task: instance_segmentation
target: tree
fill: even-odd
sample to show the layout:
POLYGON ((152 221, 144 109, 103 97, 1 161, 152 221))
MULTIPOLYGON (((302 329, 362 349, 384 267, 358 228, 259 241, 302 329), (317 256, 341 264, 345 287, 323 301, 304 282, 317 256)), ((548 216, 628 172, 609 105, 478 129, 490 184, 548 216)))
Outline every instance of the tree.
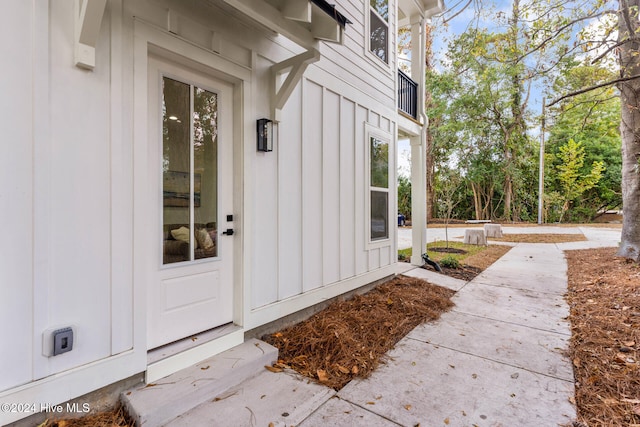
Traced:
POLYGON ((564 215, 569 208, 569 204, 580 196, 587 190, 593 188, 601 178, 605 168, 603 162, 594 161, 589 172, 585 175, 581 175, 581 170, 583 166, 585 155, 584 148, 581 143, 570 139, 566 144, 560 147, 558 157, 561 162, 556 166, 558 179, 562 190, 561 195, 563 203, 562 212, 560 216, 560 222, 562 222, 564 215))
POLYGON ((398 209, 399 213, 405 215, 406 219, 411 220, 411 180, 407 177, 403 175, 398 175, 398 186, 397 190, 398 204, 398 209))
POLYGON ((618 84, 621 96, 621 108, 622 164, 622 190, 624 215, 620 246, 617 254, 640 263, 640 136, 637 131, 640 126, 640 104, 639 100, 640 88, 640 40, 638 36, 640 32, 640 22, 637 17, 640 9, 640 0, 619 0, 618 33, 618 56, 621 80, 618 84))
POLYGON ((444 216, 445 222, 445 233, 446 247, 449 248, 448 231, 449 222, 454 216, 454 208, 460 203, 460 199, 458 189, 460 186, 461 177, 452 171, 448 171, 440 175, 440 181, 438 187, 439 208, 440 214, 444 216))
MULTIPOLYGON (((606 167, 601 179, 595 186, 578 197, 566 213, 565 220, 589 221, 599 212, 621 206, 621 140, 619 132, 620 114, 619 94, 615 87, 609 86, 587 93, 568 98, 548 109, 549 115, 550 133, 546 148, 548 154, 546 176, 546 188, 551 195, 554 191, 559 194, 561 190, 555 173, 560 163, 559 148, 571 139, 580 142, 584 150, 584 165, 580 174, 587 174, 589 165, 596 161, 604 163, 606 167)), ((555 85, 557 91, 571 88, 575 90, 612 79, 615 75, 611 69, 582 62, 570 62, 565 65, 555 85)))

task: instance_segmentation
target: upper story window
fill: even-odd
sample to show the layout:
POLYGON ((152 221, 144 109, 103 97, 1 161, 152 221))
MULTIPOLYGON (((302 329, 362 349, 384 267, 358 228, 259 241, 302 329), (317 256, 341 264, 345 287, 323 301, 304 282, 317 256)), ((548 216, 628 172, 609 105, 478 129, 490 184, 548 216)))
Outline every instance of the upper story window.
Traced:
POLYGON ((389 64, 389 58, 389 4, 388 0, 370 0, 369 17, 369 50, 376 56, 381 59, 384 63, 389 64))

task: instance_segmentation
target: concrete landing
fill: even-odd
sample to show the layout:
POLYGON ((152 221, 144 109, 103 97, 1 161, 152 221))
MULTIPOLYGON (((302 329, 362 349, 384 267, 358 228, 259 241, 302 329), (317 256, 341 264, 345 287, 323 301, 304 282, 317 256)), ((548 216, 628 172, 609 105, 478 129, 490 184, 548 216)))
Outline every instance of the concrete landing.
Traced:
POLYGON ((254 339, 250 339, 242 344, 208 359, 145 386, 136 388, 122 393, 121 400, 138 426, 163 426, 206 401, 210 401, 235 386, 254 377, 265 370, 264 365, 271 365, 277 360, 278 350, 267 343, 254 339))

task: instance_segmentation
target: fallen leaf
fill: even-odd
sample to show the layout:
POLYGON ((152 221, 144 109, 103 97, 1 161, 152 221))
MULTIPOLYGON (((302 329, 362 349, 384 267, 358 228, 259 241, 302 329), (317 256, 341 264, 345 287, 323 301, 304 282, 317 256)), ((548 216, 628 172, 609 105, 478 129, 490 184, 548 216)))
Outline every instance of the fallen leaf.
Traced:
POLYGON ((375 405, 375 402, 371 401, 367 402, 368 405, 375 405))
POLYGON ((577 357, 573 359, 573 363, 576 368, 580 368, 581 366, 581 362, 580 358, 577 358, 577 357))
POLYGON ((210 365, 208 365, 204 367, 199 368, 202 370, 206 370, 210 368, 210 365))
POLYGON ((275 427, 275 424, 272 422, 270 422, 268 426, 269 427, 275 427))
POLYGON ((411 410, 412 406, 413 405, 408 405, 410 404, 406 405, 403 407, 407 410, 411 410))
POLYGON ((282 368, 266 365, 265 364, 265 368, 271 372, 278 373, 283 371, 283 369, 282 368))
POLYGON ((352 368, 351 372, 354 374, 358 374, 359 370, 357 365, 354 365, 352 368))
POLYGON ((477 379, 478 375, 474 373, 471 375, 473 379, 477 379))
POLYGON ((622 344, 628 347, 634 347, 636 345, 635 341, 623 341, 622 344))
POLYGON ((319 369, 316 371, 318 378, 318 380, 321 382, 326 382, 328 381, 328 377, 326 371, 319 369))
POLYGON ((449 364, 449 367, 453 369, 455 369, 455 365, 449 364))
POLYGON ((338 370, 342 373, 344 374, 348 374, 350 373, 349 369, 340 365, 336 365, 338 370))
POLYGON ((277 338, 279 338, 283 336, 284 335, 280 332, 276 332, 278 333, 274 333, 273 336, 277 338))
POLYGON ((387 303, 388 305, 392 305, 393 303, 393 301, 389 298, 388 300, 387 298, 387 303))
POLYGON ((444 421, 445 424, 448 425, 449 425, 450 421, 449 418, 445 418, 444 421))

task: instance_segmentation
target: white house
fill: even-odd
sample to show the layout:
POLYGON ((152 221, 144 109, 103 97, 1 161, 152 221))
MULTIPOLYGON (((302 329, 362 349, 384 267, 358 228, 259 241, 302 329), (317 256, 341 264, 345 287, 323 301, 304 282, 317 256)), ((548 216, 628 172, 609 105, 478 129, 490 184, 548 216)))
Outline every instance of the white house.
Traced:
MULTIPOLYGON (((335 7, 322 0, 5 0, 0 28, 3 59, 1 93, 2 154, 0 162, 3 243, 0 247, 0 322, 4 327, 4 342, 0 349, 0 404, 58 404, 144 372, 149 382, 243 342, 246 332, 395 273, 396 261, 396 142, 399 135, 412 139, 415 230, 424 230, 424 122, 422 89, 406 79, 398 80, 395 36, 400 25, 412 25, 413 81, 423 81, 425 20, 443 6, 438 0, 337 0, 335 7), (259 136, 267 145, 258 150, 259 136)), ((30 416, 30 410, 0 412, 0 425, 30 416)), ((414 260, 417 264, 425 239, 424 232, 414 233, 414 260)))

